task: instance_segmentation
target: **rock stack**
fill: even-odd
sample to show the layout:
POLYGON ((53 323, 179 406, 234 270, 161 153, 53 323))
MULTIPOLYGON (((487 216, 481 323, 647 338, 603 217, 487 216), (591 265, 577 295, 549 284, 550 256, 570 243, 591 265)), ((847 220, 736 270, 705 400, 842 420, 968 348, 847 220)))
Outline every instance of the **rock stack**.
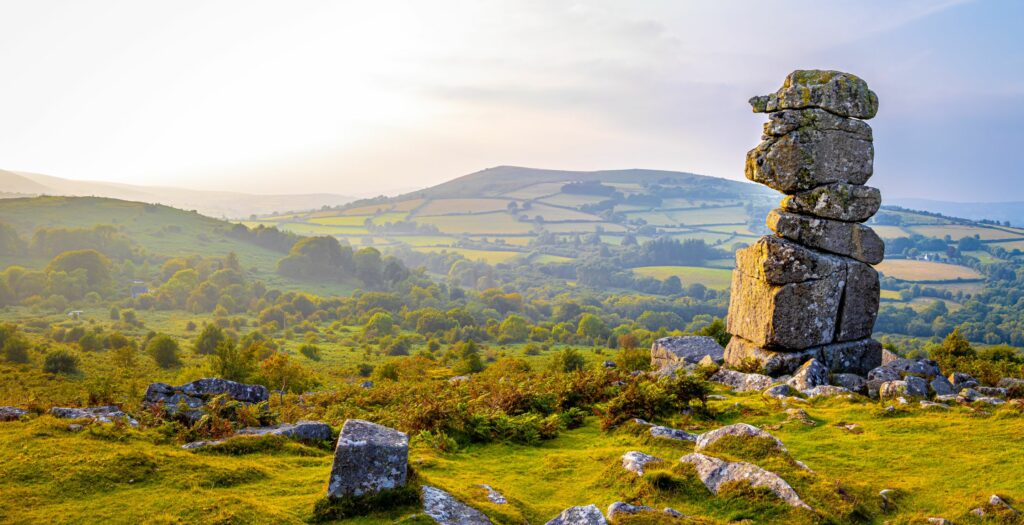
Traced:
POLYGON ((829 367, 830 372, 864 374, 881 364, 881 345, 870 338, 879 306, 879 276, 872 266, 883 259, 884 243, 872 229, 862 224, 877 212, 881 202, 879 190, 864 185, 873 173, 872 129, 863 121, 875 116, 879 100, 863 80, 851 74, 834 71, 800 70, 791 73, 776 93, 750 99, 754 112, 769 114, 761 143, 747 154, 745 177, 786 194, 779 208, 770 212, 766 223, 776 236, 764 236, 750 247, 737 251, 727 328, 734 336, 726 349, 724 361, 733 366, 756 364, 773 377, 791 373, 812 357, 829 367))

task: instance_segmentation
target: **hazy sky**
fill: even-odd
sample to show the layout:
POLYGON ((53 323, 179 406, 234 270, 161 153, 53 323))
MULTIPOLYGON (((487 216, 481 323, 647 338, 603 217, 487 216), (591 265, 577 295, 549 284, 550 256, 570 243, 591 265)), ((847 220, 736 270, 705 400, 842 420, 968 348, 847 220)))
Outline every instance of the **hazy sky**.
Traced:
POLYGON ((747 98, 775 90, 789 71, 800 67, 850 70, 866 79, 882 100, 875 120, 876 184, 889 196, 973 200, 1024 200, 1024 174, 1017 153, 1024 141, 1024 2, 1012 1, 686 1, 626 1, 566 2, 555 0, 380 1, 92 1, 0 0, 0 167, 72 178, 263 192, 332 192, 361 195, 426 186, 490 166, 509 165, 585 170, 637 167, 678 170, 742 179, 744 153, 757 143, 764 116, 750 113, 747 98))

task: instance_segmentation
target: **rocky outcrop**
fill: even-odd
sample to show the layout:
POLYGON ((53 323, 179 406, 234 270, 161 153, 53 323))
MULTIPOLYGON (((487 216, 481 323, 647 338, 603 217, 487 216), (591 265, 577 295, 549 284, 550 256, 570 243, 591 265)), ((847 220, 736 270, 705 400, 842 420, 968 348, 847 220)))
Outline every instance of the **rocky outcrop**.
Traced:
POLYGON ((726 385, 738 392, 752 391, 756 390, 760 391, 765 389, 772 385, 773 381, 771 377, 765 375, 759 374, 744 373, 726 369, 720 369, 708 379, 711 381, 726 385))
POLYGON ((652 437, 680 441, 695 441, 697 436, 681 430, 663 426, 655 425, 650 428, 649 432, 652 437))
POLYGON ((871 266, 883 260, 884 244, 876 233, 862 223, 875 215, 882 201, 879 190, 864 185, 873 173, 873 136, 870 126, 862 120, 875 116, 878 99, 862 79, 850 74, 836 71, 799 70, 791 73, 777 93, 750 99, 755 112, 768 112, 761 143, 747 154, 746 177, 786 194, 779 208, 768 215, 767 224, 774 233, 737 252, 728 317, 728 331, 734 335, 723 356, 727 365, 760 364, 770 376, 791 374, 807 361, 816 360, 831 373, 863 374, 881 364, 881 345, 870 339, 878 312, 880 287, 878 272, 871 266))
POLYGON ((728 437, 735 437, 743 439, 765 439, 774 441, 777 449, 781 451, 786 451, 785 447, 781 441, 771 434, 761 429, 745 423, 737 423, 706 432, 698 436, 695 445, 694 450, 699 451, 706 449, 722 439, 728 437))
POLYGON ((329 497, 363 496, 404 486, 407 480, 408 462, 408 436, 396 430, 366 421, 353 419, 346 421, 339 436, 329 480, 327 493, 329 497))
POLYGON ((787 384, 797 390, 803 392, 819 386, 829 384, 829 369, 814 358, 804 363, 793 375, 787 384))
POLYGON ((691 453, 681 458, 679 461, 693 465, 701 481, 712 493, 717 494, 723 485, 730 482, 741 481, 746 482, 753 487, 765 487, 785 502, 795 507, 810 508, 787 482, 776 474, 749 463, 741 462, 729 462, 713 457, 698 453, 691 453))
POLYGON ((102 406, 98 407, 81 408, 59 407, 51 407, 50 414, 57 418, 68 419, 90 419, 99 423, 112 423, 116 420, 120 420, 134 427, 138 426, 138 422, 127 414, 115 406, 102 406))
POLYGON ((163 383, 153 383, 149 385, 143 398, 143 406, 150 406, 161 405, 167 413, 173 415, 183 412, 183 416, 191 420, 199 419, 202 407, 213 398, 222 395, 227 395, 230 399, 249 404, 260 403, 269 399, 269 391, 263 385, 250 385, 219 378, 204 378, 179 386, 173 386, 163 383))
POLYGON ((586 506, 579 506, 568 508, 551 520, 546 523, 546 525, 607 525, 607 520, 595 504, 586 506))
POLYGON ((481 512, 469 506, 455 498, 450 494, 438 488, 424 485, 421 489, 424 513, 435 522, 442 525, 490 525, 491 521, 481 512))
POLYGON ((705 336, 674 336, 657 339, 651 346, 651 359, 653 368, 657 370, 672 370, 682 367, 691 367, 697 365, 703 359, 708 356, 715 362, 721 362, 724 350, 715 339, 705 336))

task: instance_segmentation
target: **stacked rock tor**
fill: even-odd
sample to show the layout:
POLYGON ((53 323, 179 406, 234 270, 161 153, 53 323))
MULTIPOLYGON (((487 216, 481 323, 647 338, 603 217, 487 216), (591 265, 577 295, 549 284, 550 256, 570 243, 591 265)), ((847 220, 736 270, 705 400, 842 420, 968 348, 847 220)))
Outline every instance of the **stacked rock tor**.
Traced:
POLYGON ((876 213, 881 203, 880 191, 864 185, 873 173, 873 148, 871 127, 863 121, 876 115, 879 100, 863 80, 851 74, 834 71, 800 70, 791 73, 776 93, 749 100, 755 112, 768 114, 761 143, 747 154, 745 177, 786 194, 779 208, 770 212, 766 223, 776 236, 764 236, 750 247, 737 251, 727 329, 734 335, 725 352, 725 361, 733 366, 755 363, 774 376, 791 373, 813 357, 828 366, 832 372, 864 374, 881 364, 881 345, 870 338, 879 306, 879 277, 873 266, 883 260, 884 244, 877 234, 863 223, 876 213))

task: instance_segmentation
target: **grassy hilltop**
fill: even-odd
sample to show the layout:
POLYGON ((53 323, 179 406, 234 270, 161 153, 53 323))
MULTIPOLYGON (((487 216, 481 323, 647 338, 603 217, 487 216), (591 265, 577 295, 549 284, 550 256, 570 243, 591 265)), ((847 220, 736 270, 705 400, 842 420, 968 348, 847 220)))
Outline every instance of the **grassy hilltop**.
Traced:
MULTIPOLYGON (((29 410, 23 421, 0 422, 0 522, 298 523, 312 520, 331 466, 331 446, 269 439, 232 440, 215 449, 181 450, 183 442, 228 437, 236 428, 264 421, 325 420, 336 432, 348 418, 364 418, 407 431, 412 438, 411 466, 419 478, 482 510, 496 523, 543 523, 568 506, 623 501, 676 509, 704 524, 749 519, 766 523, 921 523, 932 515, 967 523, 979 522, 969 513, 995 492, 1013 503, 1024 496, 1014 444, 1023 428, 1020 404, 925 409, 914 403, 893 410, 866 398, 777 402, 753 393, 735 394, 696 375, 677 380, 658 380, 629 372, 649 370, 651 341, 667 335, 700 334, 727 341, 724 325, 733 250, 762 235, 764 214, 777 198, 746 184, 679 173, 632 170, 587 173, 498 168, 405 196, 232 223, 160 205, 87 197, 0 199, 0 404, 29 410), (712 496, 686 468, 672 466, 694 446, 653 439, 629 422, 634 416, 697 433, 740 421, 768 429, 787 445, 787 455, 729 442, 714 454, 761 465, 789 481, 815 512, 792 509, 762 492, 736 489, 712 496), (178 385, 212 375, 282 390, 260 407, 210 406, 210 417, 192 424, 141 407, 145 387, 157 381, 178 385), (94 406, 114 403, 137 418, 141 428, 57 419, 46 413, 51 406, 94 406), (634 449, 670 461, 641 478, 622 471, 620 455, 634 449), (507 506, 489 503, 478 484, 492 485, 509 499, 507 506), (897 489, 884 512, 878 491, 897 489), (786 408, 802 408, 810 418, 791 417, 786 408)), ((966 370, 987 386, 1024 373, 1021 309, 1024 230, 890 207, 872 225, 889 242, 877 336, 898 355, 939 358, 944 373, 966 370)), ((414 505, 341 520, 345 523, 426 523, 414 505)))

